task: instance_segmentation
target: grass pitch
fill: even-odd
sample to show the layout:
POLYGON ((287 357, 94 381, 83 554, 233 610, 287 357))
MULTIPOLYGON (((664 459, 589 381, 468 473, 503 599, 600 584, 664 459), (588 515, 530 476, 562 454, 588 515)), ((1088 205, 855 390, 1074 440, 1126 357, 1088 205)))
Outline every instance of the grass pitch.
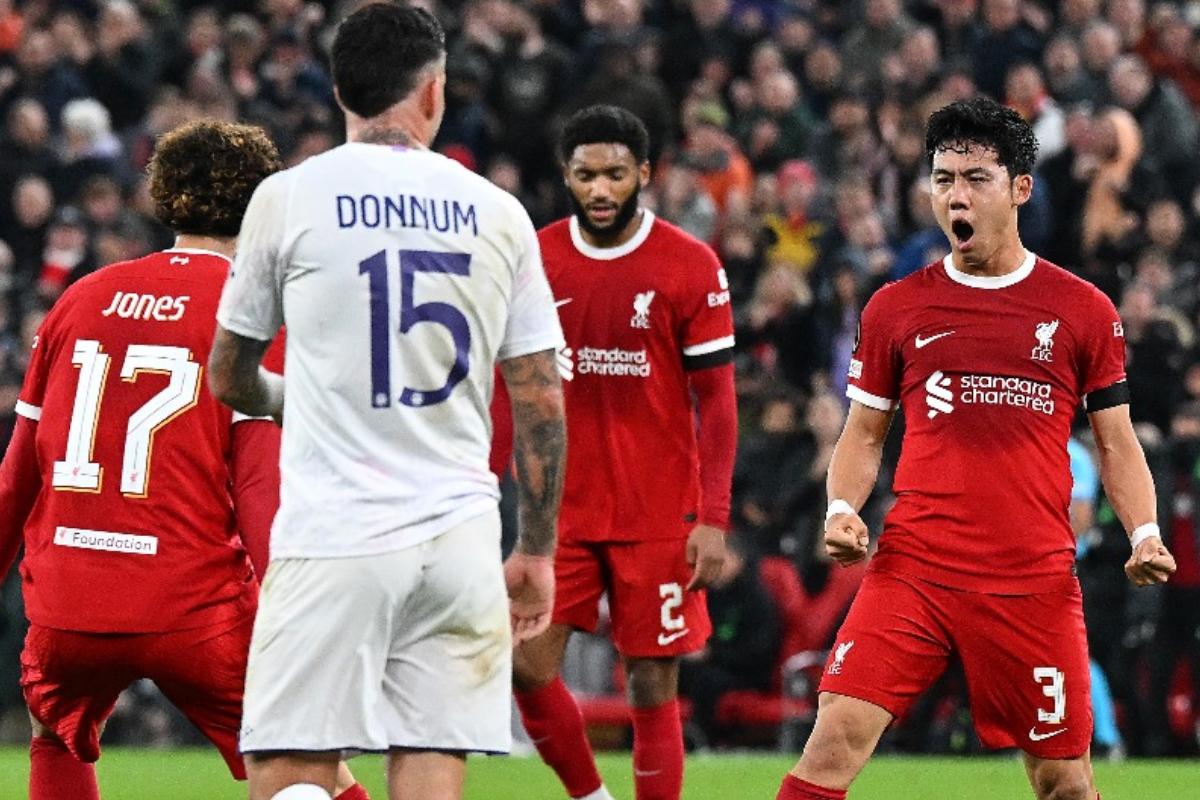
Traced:
MULTIPOLYGON (((1013 756, 962 759, 881 757, 870 763, 851 793, 852 800, 1027 800, 1031 797, 1020 762, 1013 756)), ((244 786, 232 781, 215 750, 179 750, 165 751, 107 748, 98 768, 104 800, 232 800, 245 797, 244 786)), ((795 760, 789 755, 710 755, 689 758, 684 793, 685 800, 773 800, 782 776, 795 760)), ((1200 797, 1200 761, 1138 761, 1118 765, 1096 764, 1097 778, 1106 800, 1193 800, 1200 797)), ((565 797, 549 770, 535 758, 477 758, 469 762, 467 800, 559 800, 565 797)), ((26 797, 28 758, 24 748, 0 748, 0 799, 13 800, 26 797)), ((618 800, 634 800, 628 754, 601 754, 599 767, 618 800)), ((374 756, 352 760, 351 767, 377 800, 385 798, 382 761, 374 756)))

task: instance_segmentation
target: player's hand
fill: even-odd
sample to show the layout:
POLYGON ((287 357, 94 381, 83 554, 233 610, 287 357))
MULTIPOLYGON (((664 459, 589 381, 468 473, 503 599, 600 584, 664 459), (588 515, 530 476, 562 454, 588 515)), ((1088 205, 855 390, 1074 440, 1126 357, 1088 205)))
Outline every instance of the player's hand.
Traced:
POLYGON ((505 562, 503 568, 510 608, 510 619, 514 646, 537 637, 546 631, 549 626, 554 603, 555 584, 553 560, 550 556, 537 556, 514 552, 505 562))
POLYGON ((1165 547, 1159 537, 1151 536, 1141 542, 1124 566, 1127 577, 1137 586, 1144 586, 1165 583, 1176 570, 1176 563, 1174 558, 1165 547))
POLYGON ((687 541, 686 554, 688 564, 694 567, 693 574, 686 587, 687 592, 709 587, 719 577, 727 556, 724 531, 714 526, 702 524, 694 528, 687 541))
POLYGON ((867 556, 869 541, 868 527, 857 513, 834 514, 825 524, 825 548, 828 556, 845 567, 858 562, 867 556))

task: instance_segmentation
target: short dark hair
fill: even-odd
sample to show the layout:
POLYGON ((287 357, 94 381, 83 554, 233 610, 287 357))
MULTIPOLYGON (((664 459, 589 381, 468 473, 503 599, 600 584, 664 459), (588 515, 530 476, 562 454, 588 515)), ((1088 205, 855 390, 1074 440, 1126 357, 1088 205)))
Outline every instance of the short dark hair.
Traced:
POLYGON ((372 2, 353 13, 340 24, 332 47, 331 60, 332 74, 342 103, 348 110, 361 117, 368 118, 376 116, 405 98, 415 88, 419 72, 445 55, 445 33, 437 19, 424 9, 392 2, 372 2))
POLYGON ((265 178, 279 170, 282 166, 278 150, 261 127, 206 120, 186 124, 164 135, 159 141, 147 168, 156 219, 176 233, 227 238, 238 235, 244 214, 254 191, 265 178))
POLYGON ((576 148, 583 145, 602 143, 614 143, 626 146, 639 164, 647 161, 649 152, 649 134, 643 122, 628 110, 613 105, 594 105, 576 112, 565 123, 559 141, 560 158, 564 164, 569 161, 576 148))
POLYGON ((998 161, 1007 171, 1011 179, 1024 174, 1032 174, 1038 150, 1038 143, 1032 127, 1014 110, 999 104, 987 97, 978 96, 968 100, 954 102, 939 109, 930 116, 926 131, 926 156, 931 167, 935 154, 949 150, 957 151, 968 145, 978 145, 996 151, 998 161))

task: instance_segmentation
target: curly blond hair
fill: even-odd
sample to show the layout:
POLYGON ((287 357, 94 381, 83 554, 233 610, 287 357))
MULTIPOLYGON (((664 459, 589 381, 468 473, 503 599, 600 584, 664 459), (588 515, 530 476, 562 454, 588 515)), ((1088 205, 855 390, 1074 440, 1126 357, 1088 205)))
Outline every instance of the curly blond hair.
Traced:
POLYGON ((282 165, 278 151, 266 132, 261 127, 207 120, 185 124, 161 137, 147 168, 156 218, 177 233, 228 238, 238 235, 246 208, 254 191, 262 180, 280 169, 282 165))

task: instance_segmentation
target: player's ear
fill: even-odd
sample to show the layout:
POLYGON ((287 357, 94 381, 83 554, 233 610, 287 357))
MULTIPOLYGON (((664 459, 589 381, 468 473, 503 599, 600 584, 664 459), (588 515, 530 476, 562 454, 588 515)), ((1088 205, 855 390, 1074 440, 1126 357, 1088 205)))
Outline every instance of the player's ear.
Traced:
POLYGON ((649 161, 643 161, 639 168, 639 179, 640 185, 643 189, 649 184, 651 176, 651 169, 649 161))
POLYGON ((342 110, 344 114, 347 110, 340 96, 340 92, 335 84, 333 89, 336 103, 341 110, 342 110))
POLYGON ((1012 198, 1015 205, 1020 206, 1025 204, 1031 198, 1034 180, 1032 175, 1028 174, 1024 174, 1016 176, 1012 183, 1012 198))

